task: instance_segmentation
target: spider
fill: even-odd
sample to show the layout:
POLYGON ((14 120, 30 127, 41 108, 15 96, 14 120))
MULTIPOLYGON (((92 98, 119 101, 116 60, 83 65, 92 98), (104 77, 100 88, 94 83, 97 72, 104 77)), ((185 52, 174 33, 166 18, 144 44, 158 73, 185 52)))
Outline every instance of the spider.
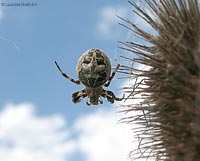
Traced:
POLYGON ((104 90, 102 86, 108 87, 110 84, 116 73, 120 66, 120 64, 118 64, 112 74, 111 73, 111 64, 109 59, 106 54, 102 50, 95 48, 94 48, 84 52, 80 57, 77 64, 76 69, 76 71, 78 75, 79 80, 75 80, 63 72, 56 61, 55 62, 56 65, 58 69, 62 75, 63 76, 72 82, 78 85, 82 84, 85 85, 85 89, 76 92, 72 94, 72 100, 75 104, 76 103, 80 102, 83 98, 87 97, 87 99, 86 103, 88 106, 92 104, 92 105, 96 105, 104 103, 101 97, 107 98, 108 102, 113 103, 115 102, 113 101, 119 101, 123 100, 123 98, 119 98, 115 96, 115 95, 112 91, 104 90))

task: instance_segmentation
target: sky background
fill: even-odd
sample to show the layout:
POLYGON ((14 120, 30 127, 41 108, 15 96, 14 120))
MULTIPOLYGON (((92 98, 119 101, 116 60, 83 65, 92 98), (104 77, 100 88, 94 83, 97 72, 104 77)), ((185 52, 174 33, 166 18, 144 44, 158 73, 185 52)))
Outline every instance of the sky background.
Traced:
MULTIPOLYGON (((85 86, 79 86, 72 83, 61 76, 54 63, 55 59, 61 67, 70 77, 77 79, 75 68, 78 59, 83 52, 91 48, 99 48, 106 52, 110 58, 113 68, 116 64, 114 59, 117 59, 121 64, 125 63, 119 56, 130 54, 118 48, 119 44, 117 41, 134 40, 132 35, 129 31, 118 24, 119 20, 116 15, 126 18, 130 18, 136 23, 144 27, 144 22, 135 17, 131 11, 131 5, 126 1, 119 0, 83 1, 80 0, 72 1, 61 0, 57 1, 42 0, 38 1, 8 0, 0 0, 0 70, 1 76, 0 91, 0 161, 7 161, 75 161, 127 161, 129 152, 134 149, 137 144, 133 143, 134 138, 128 125, 119 123, 119 119, 125 116, 117 113, 117 105, 110 105, 104 98, 104 104, 102 105, 88 107, 85 103, 87 99, 83 99, 80 103, 74 104, 71 101, 71 95, 76 91, 83 89, 85 86), (7 6, 15 2, 20 3, 33 3, 37 6, 7 6)), ((127 80, 116 79, 121 76, 118 72, 108 89, 114 92, 119 97, 123 95, 122 91, 117 90, 125 84, 127 80)))

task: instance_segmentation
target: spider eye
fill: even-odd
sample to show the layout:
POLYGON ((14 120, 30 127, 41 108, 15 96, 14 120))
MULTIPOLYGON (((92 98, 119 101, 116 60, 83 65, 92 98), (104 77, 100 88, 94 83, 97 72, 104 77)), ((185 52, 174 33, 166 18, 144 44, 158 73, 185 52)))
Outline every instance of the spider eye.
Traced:
POLYGON ((91 58, 87 56, 84 58, 84 59, 83 63, 88 64, 91 62, 91 58))

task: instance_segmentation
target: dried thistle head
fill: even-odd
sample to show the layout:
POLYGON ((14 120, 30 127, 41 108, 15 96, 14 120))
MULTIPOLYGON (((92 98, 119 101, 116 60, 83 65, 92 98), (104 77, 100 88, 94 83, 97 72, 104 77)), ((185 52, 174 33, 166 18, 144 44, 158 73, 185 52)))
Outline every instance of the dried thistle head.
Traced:
POLYGON ((150 70, 140 70, 136 67, 129 66, 125 65, 121 67, 121 72, 139 80, 131 87, 123 87, 129 95, 128 99, 133 101, 123 105, 123 111, 127 112, 136 111, 141 111, 142 113, 136 116, 125 118, 125 121, 131 122, 133 121, 140 125, 136 132, 140 141, 139 148, 136 152, 140 158, 155 158, 156 160, 175 161, 200 161, 200 6, 198 0, 145 0, 143 3, 147 5, 154 17, 139 6, 135 2, 129 1, 134 8, 134 12, 143 19, 157 31, 157 35, 153 35, 145 31, 129 20, 121 18, 126 22, 125 27, 129 29, 142 39, 151 44, 149 46, 129 41, 127 42, 120 42, 125 46, 121 47, 137 55, 137 57, 123 57, 132 62, 142 64, 150 67, 150 70), (143 101, 139 103, 134 103, 134 98, 138 94, 143 101))

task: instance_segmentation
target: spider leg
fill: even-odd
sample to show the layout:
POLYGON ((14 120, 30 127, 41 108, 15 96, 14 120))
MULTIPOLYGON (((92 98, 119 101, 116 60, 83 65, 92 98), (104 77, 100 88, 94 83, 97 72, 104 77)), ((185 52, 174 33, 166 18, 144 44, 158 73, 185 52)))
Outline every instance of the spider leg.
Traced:
POLYGON ((102 94, 100 95, 103 97, 107 99, 109 101, 107 102, 114 103, 114 98, 110 96, 106 90, 103 90, 102 94))
POLYGON ((101 104, 103 104, 103 101, 101 97, 99 97, 98 102, 101 104))
POLYGON ((120 64, 117 64, 116 68, 115 69, 112 73, 109 79, 108 80, 104 85, 106 87, 107 87, 111 84, 110 83, 114 77, 116 73, 120 66, 120 64))
POLYGON ((55 63, 58 69, 62 75, 63 76, 72 82, 79 85, 82 83, 78 80, 75 80, 67 75, 68 74, 65 74, 59 66, 55 60, 55 63))
POLYGON ((100 95, 108 100, 108 102, 113 103, 114 103, 114 99, 106 93, 102 93, 102 95, 100 95))
POLYGON ((89 107, 91 104, 89 100, 89 98, 88 97, 86 103, 89 107))
POLYGON ((79 102, 88 95, 85 93, 85 90, 80 90, 82 91, 78 91, 72 94, 72 100, 74 103, 78 103, 79 102))
POLYGON ((124 99, 124 94, 122 98, 116 97, 114 93, 111 91, 103 90, 103 95, 102 96, 107 98, 109 102, 113 103, 115 99, 115 101, 120 101, 124 99))

